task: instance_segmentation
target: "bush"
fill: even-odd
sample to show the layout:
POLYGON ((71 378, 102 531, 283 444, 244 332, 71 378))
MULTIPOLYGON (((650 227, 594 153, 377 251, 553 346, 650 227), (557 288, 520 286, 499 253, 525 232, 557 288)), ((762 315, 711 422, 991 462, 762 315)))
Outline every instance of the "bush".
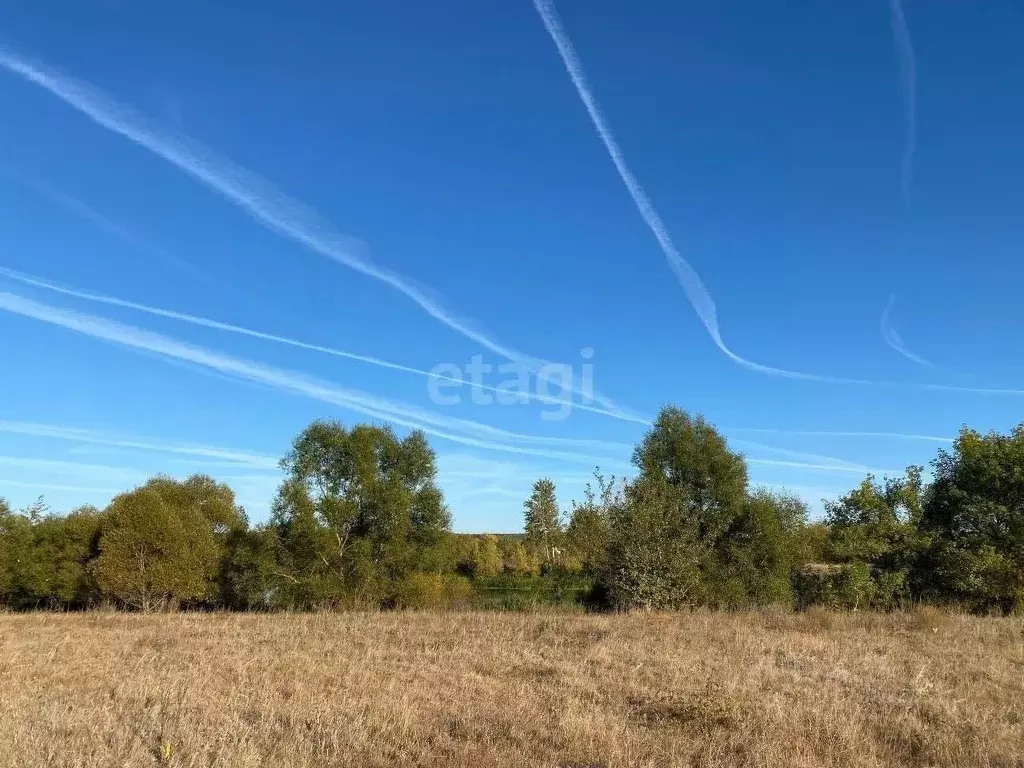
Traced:
POLYGON ((706 584, 705 575, 709 568, 712 553, 700 538, 698 521, 690 514, 688 494, 656 478, 639 480, 627 489, 626 500, 621 510, 617 510, 611 522, 611 541, 607 560, 601 580, 614 608, 625 609, 668 610, 704 602, 706 584))
POLYGON ((209 522, 192 508, 182 508, 165 500, 158 489, 148 485, 117 497, 110 505, 101 532, 96 570, 98 582, 104 593, 130 606, 144 610, 174 606, 181 601, 196 600, 206 595, 216 573, 219 553, 209 522))
POLYGON ((414 573, 406 576, 397 586, 393 601, 394 607, 409 609, 434 609, 448 607, 461 607, 468 603, 471 593, 469 581, 463 577, 452 575, 443 575, 431 573, 414 573))
POLYGON ((405 576, 397 585, 394 602, 397 608, 436 608, 445 604, 445 583, 443 578, 436 574, 415 573, 405 576))
POLYGON ((817 605, 835 609, 846 609, 861 608, 871 605, 875 592, 875 586, 872 579, 870 566, 863 563, 852 564, 810 564, 795 571, 792 580, 798 608, 805 609, 813 605, 817 605))

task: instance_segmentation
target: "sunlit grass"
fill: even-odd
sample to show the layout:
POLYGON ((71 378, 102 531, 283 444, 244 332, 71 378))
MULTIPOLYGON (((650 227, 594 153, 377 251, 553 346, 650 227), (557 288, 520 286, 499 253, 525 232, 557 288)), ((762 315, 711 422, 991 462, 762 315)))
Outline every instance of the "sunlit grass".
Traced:
POLYGON ((0 614, 0 766, 391 766, 736 766, 887 766, 894 765, 1021 766, 1024 756, 1024 623, 1019 619, 986 619, 946 614, 720 613, 620 615, 466 613, 220 614, 0 614))

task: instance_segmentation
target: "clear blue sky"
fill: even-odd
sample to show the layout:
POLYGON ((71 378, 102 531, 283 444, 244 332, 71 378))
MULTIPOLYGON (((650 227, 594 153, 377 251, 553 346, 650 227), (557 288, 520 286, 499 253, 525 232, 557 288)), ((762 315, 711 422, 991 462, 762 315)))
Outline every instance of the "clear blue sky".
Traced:
POLYGON ((813 503, 854 486, 867 466, 881 472, 928 461, 961 424, 1006 431, 1024 415, 1024 365, 1020 353, 1023 152, 1024 6, 1017 2, 904 2, 905 42, 888 3, 677 3, 560 1, 557 8, 606 123, 680 253, 715 301, 722 346, 716 344, 618 173, 533 3, 389 2, 351 4, 15 4, 0 12, 0 266, 62 286, 428 371, 445 362, 464 370, 475 354, 494 365, 528 357, 582 366, 581 348, 590 347, 598 401, 560 421, 541 418, 552 404, 480 405, 463 386, 459 405, 437 403, 423 375, 140 311, 0 276, 0 494, 21 505, 43 492, 55 510, 83 502, 100 504, 154 472, 205 471, 232 484, 255 519, 264 518, 278 478, 271 468, 294 434, 316 416, 429 428, 458 530, 516 530, 531 480, 550 474, 567 505, 595 463, 620 473, 647 417, 668 401, 708 416, 750 458, 752 481, 791 489, 813 503))

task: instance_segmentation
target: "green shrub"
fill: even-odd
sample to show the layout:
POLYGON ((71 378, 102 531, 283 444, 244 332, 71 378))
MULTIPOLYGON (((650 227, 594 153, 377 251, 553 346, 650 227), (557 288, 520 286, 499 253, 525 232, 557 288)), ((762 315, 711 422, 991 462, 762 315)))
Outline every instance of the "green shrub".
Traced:
POLYGON ((792 580, 798 608, 805 609, 810 606, 815 605, 838 609, 849 609, 870 606, 874 590, 870 567, 862 562, 853 564, 810 564, 795 571, 792 580))

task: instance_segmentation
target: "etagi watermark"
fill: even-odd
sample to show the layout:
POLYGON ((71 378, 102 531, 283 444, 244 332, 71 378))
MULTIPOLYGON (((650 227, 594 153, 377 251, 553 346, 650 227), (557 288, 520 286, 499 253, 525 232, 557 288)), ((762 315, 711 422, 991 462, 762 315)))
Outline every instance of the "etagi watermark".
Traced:
POLYGON ((579 396, 578 402, 587 405, 594 403, 594 351, 590 346, 580 349, 579 371, 570 363, 548 363, 533 367, 516 362, 508 362, 495 365, 484 361, 482 354, 474 355, 464 367, 451 363, 439 363, 430 370, 427 388, 431 401, 437 405, 450 406, 462 404, 464 393, 468 390, 471 402, 478 405, 515 405, 533 402, 549 406, 541 410, 541 418, 550 421, 560 421, 568 418, 576 401, 575 396, 579 396), (535 380, 537 389, 531 388, 535 380))

